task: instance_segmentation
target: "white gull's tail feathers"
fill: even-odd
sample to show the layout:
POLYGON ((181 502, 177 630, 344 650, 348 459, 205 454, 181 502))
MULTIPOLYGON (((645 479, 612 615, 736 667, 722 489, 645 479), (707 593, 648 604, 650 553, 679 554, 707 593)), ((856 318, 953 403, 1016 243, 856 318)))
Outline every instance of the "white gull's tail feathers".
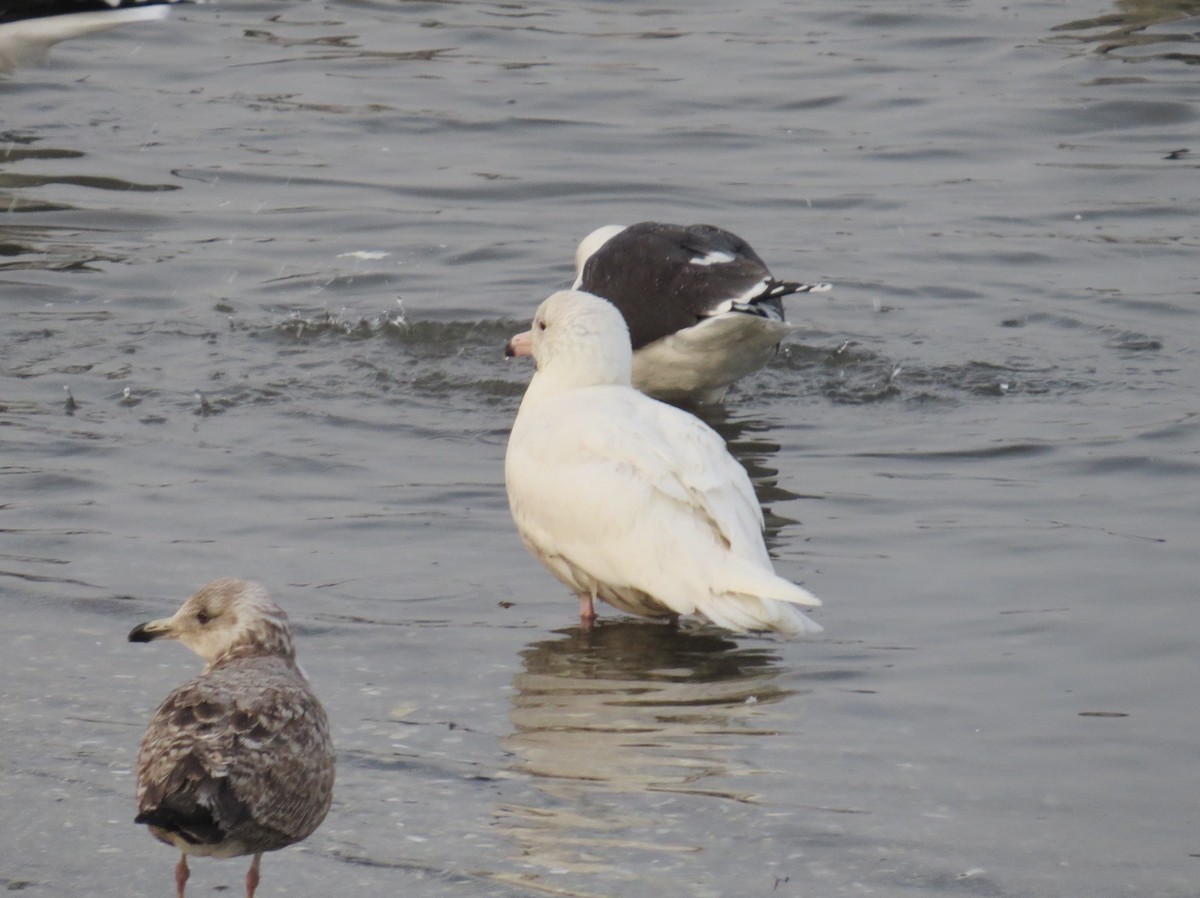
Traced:
POLYGON ((738 632, 773 631, 789 636, 820 633, 824 629, 795 606, 821 607, 820 599, 807 590, 775 574, 771 570, 735 557, 725 560, 714 579, 712 592, 697 602, 696 611, 716 624, 738 632))

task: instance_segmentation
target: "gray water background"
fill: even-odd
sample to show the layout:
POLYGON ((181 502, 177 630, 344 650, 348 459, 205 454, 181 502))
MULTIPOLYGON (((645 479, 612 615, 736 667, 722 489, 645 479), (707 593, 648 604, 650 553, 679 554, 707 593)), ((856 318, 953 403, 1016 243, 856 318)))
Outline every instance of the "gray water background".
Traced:
MULTIPOLYGON (((293 616, 303 664, 330 710, 340 751, 336 804, 305 845, 266 857, 260 894, 454 896, 1200 896, 1197 566, 1200 347, 1199 3, 1083 2, 632 3, 225 2, 181 9, 168 20, 57 46, 47 63, 0 80, 0 808, 0 885, 32 895, 168 896, 175 855, 132 824, 135 746, 158 700, 200 665, 180 646, 125 643, 133 624, 169 613, 204 580, 227 574, 260 578, 293 616), (790 642, 628 621, 606 608, 596 632, 577 631, 575 601, 522 549, 507 514, 501 457, 529 367, 502 359, 501 345, 545 295, 570 281, 574 243, 597 225, 647 220, 718 223, 746 237, 781 277, 834 281, 834 293, 789 302, 798 331, 778 358, 709 416, 756 479, 778 570, 824 597, 822 637, 790 642)), ((243 861, 196 861, 188 894, 241 893, 243 861)))

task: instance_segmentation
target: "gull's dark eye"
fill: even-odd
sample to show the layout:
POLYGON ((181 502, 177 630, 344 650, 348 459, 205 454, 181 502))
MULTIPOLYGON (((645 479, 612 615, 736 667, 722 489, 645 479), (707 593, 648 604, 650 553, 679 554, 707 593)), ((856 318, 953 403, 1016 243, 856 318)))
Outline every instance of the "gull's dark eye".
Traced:
POLYGON ((536 321, 536 326, 538 330, 543 331, 545 330, 547 326, 544 320, 540 319, 536 321))
POLYGON ((202 627, 211 621, 211 616, 206 610, 202 610, 197 613, 196 618, 202 627))

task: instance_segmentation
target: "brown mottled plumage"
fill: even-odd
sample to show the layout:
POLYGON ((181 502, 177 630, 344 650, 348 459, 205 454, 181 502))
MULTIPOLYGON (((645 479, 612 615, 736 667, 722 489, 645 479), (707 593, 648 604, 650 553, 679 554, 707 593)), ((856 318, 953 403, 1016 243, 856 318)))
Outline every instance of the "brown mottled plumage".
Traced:
POLYGON ((147 824, 155 838, 182 850, 176 873, 177 896, 183 898, 188 871, 187 855, 222 857, 254 855, 246 880, 247 898, 254 898, 262 854, 299 842, 316 830, 330 807, 334 774, 334 753, 326 714, 295 660, 294 646, 286 615, 257 583, 229 578, 210 582, 189 599, 173 617, 139 625, 128 635, 131 642, 174 637, 207 661, 203 674, 176 687, 160 705, 141 742, 137 763, 138 823, 147 824))

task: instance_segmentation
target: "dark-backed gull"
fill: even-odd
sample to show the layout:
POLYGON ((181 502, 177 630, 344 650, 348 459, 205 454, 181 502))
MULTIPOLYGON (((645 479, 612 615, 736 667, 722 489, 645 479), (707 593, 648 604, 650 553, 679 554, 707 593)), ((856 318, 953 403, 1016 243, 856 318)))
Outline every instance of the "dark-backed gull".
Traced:
POLYGON ((687 226, 643 221, 626 227, 614 225, 598 228, 582 240, 577 248, 575 289, 605 298, 618 307, 628 323, 634 353, 632 376, 634 386, 655 397, 675 402, 708 403, 721 401, 732 383, 767 364, 792 326, 785 320, 782 298, 790 294, 829 290, 829 285, 777 280, 747 241, 724 229, 704 224, 687 226))
POLYGON ((334 752, 327 716, 298 665, 287 616, 258 583, 229 578, 209 582, 184 603, 173 617, 140 624, 129 633, 129 641, 146 642, 161 638, 177 639, 207 662, 201 675, 175 688, 158 708, 143 738, 137 758, 137 823, 146 824, 156 839, 182 850, 175 872, 177 895, 182 898, 189 873, 187 855, 223 857, 254 855, 246 879, 246 896, 253 898, 262 854, 302 841, 317 828, 330 808, 334 778, 334 752))
POLYGON ((594 601, 598 598, 630 614, 669 618, 692 613, 733 631, 773 630, 789 636, 822 629, 796 606, 821 605, 812 593, 776 575, 764 544, 762 512, 745 469, 729 454, 721 437, 692 414, 642 394, 631 386, 631 345, 625 323, 613 304, 586 293, 564 290, 543 301, 534 318, 529 349, 538 364, 513 425, 505 457, 505 480, 513 518, 526 547, 579 597, 581 626, 590 627, 595 617, 594 601))

